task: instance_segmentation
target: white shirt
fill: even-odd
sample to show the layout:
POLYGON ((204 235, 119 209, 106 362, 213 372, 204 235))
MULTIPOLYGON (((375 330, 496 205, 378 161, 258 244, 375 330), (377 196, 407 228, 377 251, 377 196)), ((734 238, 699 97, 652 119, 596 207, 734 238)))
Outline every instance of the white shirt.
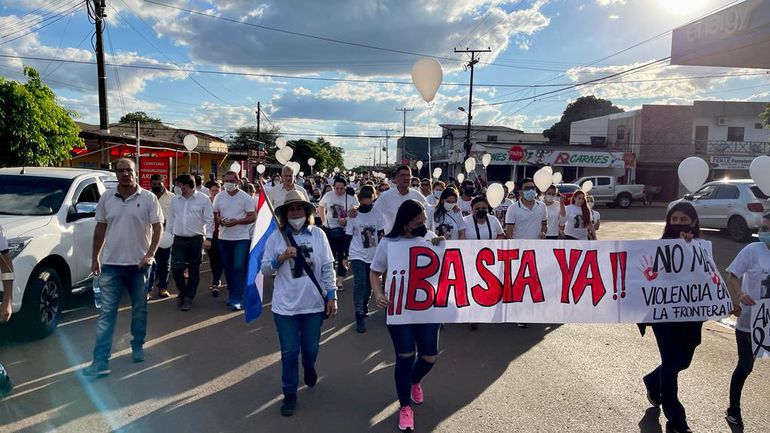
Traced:
POLYGON ((473 215, 469 215, 464 218, 465 224, 465 233, 466 239, 473 240, 481 239, 482 240, 495 240, 499 234, 504 233, 503 227, 497 218, 492 215, 488 215, 486 223, 479 225, 477 224, 473 215))
POLYGON ((267 192, 272 204, 274 209, 283 204, 288 193, 293 190, 297 190, 307 201, 308 195, 304 188, 300 186, 295 184, 291 190, 288 190, 284 188, 283 184, 279 184, 274 187, 269 189, 267 192))
POLYGON ((535 200, 532 209, 526 207, 523 201, 519 201, 510 206, 507 210, 505 220, 506 225, 511 224, 513 225, 512 239, 540 239, 540 235, 542 231, 542 223, 547 221, 547 208, 543 202, 535 200))
POLYGON ((460 196, 457 201, 458 207, 459 207, 463 217, 467 216, 471 214, 472 214, 472 207, 471 205, 472 201, 472 197, 471 200, 466 201, 460 196))
MULTIPOLYGON (((272 311, 277 314, 284 315, 294 315, 315 313, 324 311, 326 302, 322 297, 315 285, 294 259, 288 259, 277 268, 272 299, 272 311)), ((299 234, 293 234, 298 247, 298 254, 302 253, 324 292, 335 291, 333 264, 333 255, 325 234, 319 227, 310 225, 299 234), (322 273, 325 268, 328 274, 322 273)), ((267 242, 261 266, 263 273, 267 274, 274 269, 272 265, 274 260, 286 250, 287 246, 279 229, 272 233, 267 242)))
POLYGON ((591 211, 592 215, 592 223, 595 225, 600 222, 601 218, 600 213, 597 211, 592 209, 591 211))
POLYGON ((426 225, 429 230, 434 232, 438 236, 442 236, 447 240, 460 240, 460 231, 465 229, 465 222, 462 215, 459 211, 444 212, 436 222, 436 207, 432 207, 428 209, 426 225))
MULTIPOLYGON (((726 270, 742 280, 741 289, 755 300, 758 300, 764 297, 770 297, 770 248, 765 244, 761 242, 756 242, 745 246, 739 253, 726 270)), ((741 331, 748 332, 752 332, 751 322, 752 310, 753 307, 742 305, 742 311, 736 323, 736 328, 741 331)))
POLYGON ((427 203, 431 206, 436 206, 436 204, 438 201, 438 199, 434 196, 436 195, 431 195, 425 197, 427 203))
POLYGON ((163 194, 158 198, 159 204, 161 208, 164 221, 167 221, 170 216, 171 208, 171 201, 175 195, 171 192, 165 189, 163 194))
POLYGON ((350 196, 344 192, 342 196, 337 195, 333 190, 326 193, 321 199, 319 203, 320 207, 324 208, 325 212, 325 218, 324 225, 329 228, 333 229, 341 227, 339 220, 342 218, 347 218, 347 212, 351 207, 360 205, 358 201, 354 196, 350 196))
POLYGON ((213 239, 214 223, 213 206, 209 197, 202 192, 194 191, 190 198, 186 198, 182 195, 175 196, 171 203, 171 213, 166 225, 166 230, 170 231, 172 235, 184 237, 203 236, 208 239, 213 239))
POLYGON ((394 223, 397 212, 402 203, 409 199, 415 200, 427 208, 427 203, 424 197, 419 191, 410 188, 406 194, 402 195, 397 188, 392 188, 380 195, 375 204, 373 210, 377 212, 382 216, 382 220, 384 224, 382 228, 387 235, 391 230, 394 223))
POLYGON ((208 197, 210 194, 210 189, 202 185, 198 187, 196 187, 196 191, 204 194, 208 197))
POLYGON ((567 217, 561 217, 561 205, 559 201, 554 201, 549 205, 545 203, 547 210, 547 227, 546 236, 559 236, 560 230, 559 231, 560 226, 564 225, 567 217))
POLYGON ((509 199, 511 198, 505 198, 497 208, 495 208, 495 213, 499 221, 500 220, 504 220, 506 216, 507 209, 512 205, 514 204, 513 200, 509 199))
MULTIPOLYGON (((254 199, 248 194, 242 190, 236 189, 237 193, 232 197, 227 191, 220 192, 216 197, 213 204, 213 209, 215 213, 219 213, 221 219, 242 219, 246 217, 247 213, 256 212, 256 205, 254 199)), ((230 241, 239 240, 250 240, 249 232, 251 224, 239 224, 229 227, 219 225, 219 240, 226 240, 230 241)))
POLYGON ((568 205, 566 208, 565 227, 564 232, 566 236, 570 236, 577 239, 586 240, 588 239, 588 233, 582 214, 582 209, 575 205, 568 205))
POLYGON ((352 237, 349 249, 349 260, 360 260, 366 263, 371 263, 374 257, 374 254, 379 243, 378 232, 383 225, 382 216, 373 210, 365 213, 359 211, 356 217, 348 220, 346 228, 346 233, 352 237))
MULTIPOLYGON (((423 238, 413 238, 409 239, 402 237, 391 239, 392 238, 383 237, 378 246, 375 252, 374 258, 370 267, 373 272, 384 273, 388 267, 388 248, 390 244, 396 244, 400 250, 407 252, 410 247, 417 245, 430 245, 430 240, 437 236, 433 233, 429 231, 423 238)), ((390 287, 382 287, 387 297, 389 297, 390 287)))
POLYGON ((159 203, 155 195, 149 191, 137 187, 136 192, 124 200, 115 189, 108 190, 100 198, 95 213, 95 220, 99 223, 107 224, 104 245, 101 255, 101 261, 102 265, 136 266, 148 252, 152 237, 152 224, 164 222, 159 203))

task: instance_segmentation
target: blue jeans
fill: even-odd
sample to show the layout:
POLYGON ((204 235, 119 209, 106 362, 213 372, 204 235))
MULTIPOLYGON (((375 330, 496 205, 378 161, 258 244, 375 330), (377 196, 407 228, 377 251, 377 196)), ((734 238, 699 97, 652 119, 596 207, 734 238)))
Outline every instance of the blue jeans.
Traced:
POLYGON ((243 300, 243 295, 246 283, 246 271, 250 242, 249 240, 242 240, 232 241, 219 239, 218 241, 221 258, 228 286, 228 303, 232 305, 237 304, 242 304, 243 300))
POLYGON ((370 264, 357 259, 351 261, 351 266, 353 271, 354 281, 354 289, 353 298, 356 317, 364 317, 368 311, 367 307, 371 296, 371 286, 369 278, 370 264))
POLYGON ((323 319, 323 312, 288 316, 274 314, 274 320, 278 334, 281 352, 282 380, 283 395, 296 395, 299 383, 298 360, 300 352, 302 353, 302 365, 305 370, 314 370, 319 348, 319 344, 323 319))
POLYGON ((150 268, 140 269, 134 265, 125 266, 103 265, 99 279, 101 294, 101 306, 97 323, 96 340, 93 355, 95 362, 107 362, 111 356, 112 340, 117 319, 117 315, 122 293, 124 289, 128 291, 132 304, 131 334, 133 338, 131 344, 133 350, 141 349, 145 341, 147 325, 147 301, 145 289, 149 278, 150 268))

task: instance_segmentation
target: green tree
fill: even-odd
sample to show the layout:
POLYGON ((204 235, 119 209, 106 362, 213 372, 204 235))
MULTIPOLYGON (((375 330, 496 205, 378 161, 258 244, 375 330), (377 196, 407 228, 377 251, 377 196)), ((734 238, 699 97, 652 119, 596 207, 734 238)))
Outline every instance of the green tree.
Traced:
POLYGON ((57 104, 54 92, 41 81, 39 73, 34 68, 24 67, 24 73, 28 81, 24 83, 7 80, 0 76, 0 141, 2 148, 0 152, 0 166, 51 166, 56 165, 69 158, 71 149, 84 147, 84 140, 78 136, 80 131, 73 119, 77 114, 73 111, 65 109, 57 104))
POLYGON ((119 123, 124 124, 135 124, 137 121, 143 124, 151 123, 152 124, 160 124, 163 122, 158 118, 150 117, 146 112, 140 111, 125 114, 125 115, 120 118, 119 123))
POLYGON ((300 163, 301 170, 310 174, 310 167, 307 162, 310 157, 316 159, 316 164, 313 168, 313 172, 326 171, 333 170, 334 167, 344 168, 344 150, 339 147, 334 146, 322 137, 319 137, 316 141, 304 139, 289 142, 289 146, 293 148, 293 155, 292 160, 300 163))
POLYGON ((273 127, 267 130, 261 129, 259 135, 259 140, 257 140, 257 130, 255 126, 239 127, 233 136, 227 140, 228 148, 232 150, 248 150, 246 149, 256 150, 262 148, 266 151, 266 163, 277 163, 274 156, 276 151, 275 140, 279 135, 280 127, 273 127), (264 147, 259 143, 260 142, 264 143, 264 147))
POLYGON ((551 143, 558 144, 565 144, 569 143, 571 122, 623 112, 624 110, 612 104, 611 101, 599 98, 591 95, 581 97, 569 104, 564 111, 559 121, 547 129, 543 131, 543 135, 549 139, 551 143))
POLYGON ((765 126, 770 127, 770 104, 767 104, 764 111, 760 114, 760 117, 764 123, 765 126))

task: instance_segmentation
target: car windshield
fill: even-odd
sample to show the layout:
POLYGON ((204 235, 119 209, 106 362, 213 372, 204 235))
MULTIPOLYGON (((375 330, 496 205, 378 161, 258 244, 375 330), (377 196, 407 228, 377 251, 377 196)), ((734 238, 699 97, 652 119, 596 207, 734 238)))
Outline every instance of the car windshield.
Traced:
POLYGON ((757 199, 768 199, 768 196, 762 192, 758 186, 754 185, 753 184, 750 188, 752 192, 757 199))
POLYGON ((68 179, 25 175, 0 175, 0 214, 5 215, 38 216, 55 214, 60 208, 72 181, 68 179))
POLYGON ((578 185, 573 185, 563 184, 558 186, 559 191, 565 193, 569 193, 573 192, 578 189, 578 185))

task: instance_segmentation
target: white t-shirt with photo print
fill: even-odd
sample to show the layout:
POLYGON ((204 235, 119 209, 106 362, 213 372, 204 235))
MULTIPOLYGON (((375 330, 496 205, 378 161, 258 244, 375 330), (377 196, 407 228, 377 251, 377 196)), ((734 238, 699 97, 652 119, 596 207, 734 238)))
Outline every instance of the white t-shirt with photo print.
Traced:
POLYGON ((463 215, 460 211, 444 212, 437 221, 435 217, 436 211, 435 207, 428 208, 426 227, 438 236, 442 236, 447 240, 460 240, 459 234, 460 230, 465 230, 465 223, 463 215))
MULTIPOLYGON (((770 248, 765 244, 761 242, 756 242, 745 246, 739 253, 727 269, 727 271, 742 279, 741 290, 756 300, 764 298, 770 298, 770 248)), ((751 316, 753 307, 742 305, 742 310, 741 314, 738 318, 736 325, 737 329, 744 332, 751 332, 751 316)))
POLYGON ((347 211, 353 207, 359 205, 358 201, 356 197, 345 194, 341 196, 337 195, 333 190, 326 193, 321 199, 319 203, 320 207, 324 208, 325 212, 325 219, 324 226, 331 229, 341 227, 339 222, 340 218, 347 218, 347 211))
POLYGON ((349 219, 346 228, 346 234, 352 236, 350 245, 348 258, 351 260, 360 260, 366 263, 371 263, 379 241, 378 232, 384 224, 381 214, 372 210, 366 213, 359 211, 356 217, 349 219))

